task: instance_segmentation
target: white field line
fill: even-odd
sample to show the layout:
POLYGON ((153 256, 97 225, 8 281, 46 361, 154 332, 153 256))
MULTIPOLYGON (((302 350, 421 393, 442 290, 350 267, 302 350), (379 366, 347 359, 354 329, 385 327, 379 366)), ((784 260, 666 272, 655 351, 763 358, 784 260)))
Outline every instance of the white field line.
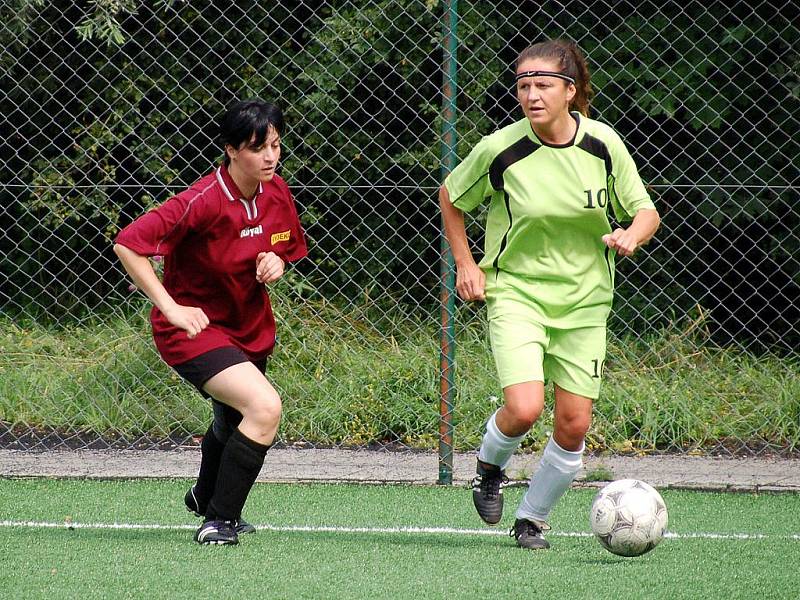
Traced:
MULTIPOLYGON (((507 536, 508 532, 503 529, 466 529, 446 527, 354 527, 332 526, 303 526, 260 524, 255 527, 262 531, 284 532, 380 534, 433 534, 479 536, 507 536)), ((189 524, 165 525, 161 524, 113 523, 52 522, 13 520, 4 520, 0 522, 0 527, 9 528, 30 528, 120 530, 194 530, 198 526, 189 524)), ((800 534, 785 535, 753 533, 717 533, 709 532, 681 533, 667 532, 664 537, 671 539, 757 540, 774 539, 787 539, 800 541, 800 534)), ((565 532, 551 531, 546 535, 558 537, 593 537, 589 532, 565 532)))

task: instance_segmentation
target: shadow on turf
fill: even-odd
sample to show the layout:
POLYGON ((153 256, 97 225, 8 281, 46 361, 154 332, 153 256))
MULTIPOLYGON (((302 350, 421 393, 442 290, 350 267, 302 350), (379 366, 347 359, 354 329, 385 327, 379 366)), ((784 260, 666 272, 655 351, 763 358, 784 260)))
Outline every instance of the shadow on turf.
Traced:
POLYGON ((363 545, 370 542, 403 546, 423 546, 431 548, 472 548, 479 547, 500 550, 507 549, 516 552, 530 552, 517 547, 513 539, 509 535, 485 536, 467 536, 456 534, 416 532, 402 533, 389 532, 373 533, 350 532, 310 531, 264 531, 262 535, 292 536, 305 538, 309 540, 342 543, 352 543, 363 545))
MULTIPOLYGON (((363 546, 370 543, 377 544, 388 544, 402 546, 422 546, 432 548, 464 548, 487 547, 516 549, 512 540, 501 537, 493 538, 453 536, 443 537, 438 534, 417 533, 411 534, 342 532, 276 531, 263 530, 240 538, 239 548, 256 547, 268 539, 274 540, 276 536, 283 540, 293 539, 336 544, 352 544, 363 546)), ((99 539, 136 542, 150 540, 157 536, 162 542, 173 543, 177 535, 185 537, 186 543, 197 546, 192 537, 194 531, 112 530, 104 530, 79 528, 71 531, 63 530, 76 543, 99 539)))
MULTIPOLYGON (((260 539, 276 537, 286 539, 299 537, 311 541, 321 542, 365 544, 370 542, 406 546, 423 546, 431 548, 468 548, 483 547, 498 550, 509 550, 522 553, 529 552, 517 547, 510 536, 464 536, 456 534, 424 533, 378 533, 315 531, 278 531, 262 529, 256 533, 243 536, 238 547, 258 546, 260 539)), ((183 537, 188 545, 197 547, 192 538, 194 532, 188 528, 184 531, 174 530, 155 531, 146 529, 134 530, 107 530, 84 528, 69 530, 65 528, 62 532, 74 537, 75 542, 91 539, 106 539, 138 541, 143 540, 152 540, 154 536, 161 538, 163 542, 173 543, 177 536, 183 537)), ((609 554, 600 558, 587 558, 579 559, 579 563, 590 566, 634 564, 638 561, 609 554)))
POLYGON ((605 558, 599 559, 583 559, 579 561, 583 564, 595 566, 604 565, 631 564, 632 560, 620 557, 612 557, 610 556, 605 558))
POLYGON ((266 532, 281 535, 306 536, 310 539, 337 541, 341 542, 345 540, 362 544, 371 540, 384 543, 388 542, 399 545, 423 545, 433 547, 475 547, 476 545, 505 546, 513 547, 513 540, 505 540, 501 535, 496 538, 490 537, 470 537, 455 535, 445 536, 433 533, 371 533, 349 532, 328 532, 324 531, 316 532, 301 531, 303 532, 266 532))
POLYGON ((115 530, 80 527, 71 530, 66 527, 62 529, 43 529, 34 531, 50 534, 54 532, 62 532, 70 542, 81 543, 93 540, 112 540, 118 542, 123 541, 140 542, 138 541, 152 542, 157 539, 161 542, 167 542, 172 543, 176 538, 183 537, 187 543, 197 546, 193 539, 194 531, 188 529, 184 531, 176 530, 163 530, 157 531, 150 529, 119 529, 115 530))

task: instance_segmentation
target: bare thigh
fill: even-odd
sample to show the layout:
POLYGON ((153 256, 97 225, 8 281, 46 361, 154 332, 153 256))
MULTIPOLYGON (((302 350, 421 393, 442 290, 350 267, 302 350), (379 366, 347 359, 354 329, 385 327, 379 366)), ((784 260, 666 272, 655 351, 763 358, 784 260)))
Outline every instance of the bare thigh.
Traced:
POLYGON ((245 435, 261 443, 271 443, 277 429, 281 412, 281 400, 277 392, 262 372, 252 362, 244 362, 226 368, 206 382, 203 389, 215 399, 239 411, 243 417, 238 429, 245 435))

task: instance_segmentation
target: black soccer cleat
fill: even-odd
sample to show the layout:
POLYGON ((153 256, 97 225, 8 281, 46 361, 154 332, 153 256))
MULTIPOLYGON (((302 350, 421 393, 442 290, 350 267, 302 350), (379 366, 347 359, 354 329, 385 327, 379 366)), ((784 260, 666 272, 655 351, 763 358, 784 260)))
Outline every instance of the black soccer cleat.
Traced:
POLYGON ((478 461, 476 477, 472 480, 473 500, 476 510, 483 521, 491 525, 497 524, 502 519, 503 505, 503 486, 509 482, 504 471, 496 466, 483 463, 478 461))
POLYGON ((235 530, 238 535, 252 533, 256 532, 256 527, 243 519, 241 518, 234 521, 235 525, 235 530))
POLYGON ((238 536, 234 528, 234 522, 221 520, 207 520, 197 530, 193 540, 202 545, 234 545, 238 544, 238 536))
POLYGON ((543 528, 533 521, 526 519, 516 519, 514 525, 509 531, 509 535, 515 538, 517 545, 523 548, 535 550, 538 549, 546 549, 550 547, 549 542, 543 538, 543 528))
POLYGON ((205 506, 201 506, 195 494, 195 486, 193 485, 186 493, 184 499, 185 504, 188 511, 192 513, 198 517, 203 517, 205 510, 205 506))
MULTIPOLYGON (((198 517, 204 517, 205 507, 200 505, 195 493, 195 486, 192 486, 185 494, 184 500, 187 510, 198 517)), ((240 517, 239 519, 234 521, 234 529, 238 535, 257 532, 255 526, 240 517)))

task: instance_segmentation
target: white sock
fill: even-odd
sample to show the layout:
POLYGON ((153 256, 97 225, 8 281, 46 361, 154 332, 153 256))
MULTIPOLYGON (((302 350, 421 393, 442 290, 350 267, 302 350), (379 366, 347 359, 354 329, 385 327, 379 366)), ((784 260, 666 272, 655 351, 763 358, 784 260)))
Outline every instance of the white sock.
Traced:
POLYGON ((578 451, 567 451, 560 447, 551 436, 546 446, 538 469, 531 479, 528 489, 516 513, 516 518, 533 520, 542 523, 546 523, 551 509, 569 487, 582 465, 582 455, 585 445, 578 451))
POLYGON ((499 466, 502 470, 506 467, 515 451, 519 446, 526 434, 516 437, 509 437, 502 433, 497 426, 495 418, 497 413, 496 411, 488 420, 486 426, 486 432, 483 437, 478 457, 480 461, 488 464, 499 466))

